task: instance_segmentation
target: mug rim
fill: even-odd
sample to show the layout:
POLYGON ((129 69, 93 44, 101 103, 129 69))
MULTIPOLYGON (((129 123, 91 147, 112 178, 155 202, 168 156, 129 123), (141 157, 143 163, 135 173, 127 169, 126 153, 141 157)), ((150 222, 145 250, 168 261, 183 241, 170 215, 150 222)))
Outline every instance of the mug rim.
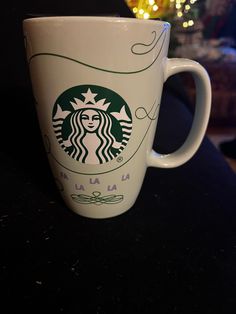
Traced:
POLYGON ((55 16, 51 16, 47 15, 49 16, 31 17, 23 19, 23 23, 41 23, 53 21, 59 21, 63 22, 68 21, 78 21, 105 22, 110 22, 123 23, 140 24, 140 23, 144 24, 163 25, 165 24, 170 26, 170 23, 166 21, 161 20, 145 19, 140 19, 129 17, 107 16, 59 16, 61 15, 55 16))

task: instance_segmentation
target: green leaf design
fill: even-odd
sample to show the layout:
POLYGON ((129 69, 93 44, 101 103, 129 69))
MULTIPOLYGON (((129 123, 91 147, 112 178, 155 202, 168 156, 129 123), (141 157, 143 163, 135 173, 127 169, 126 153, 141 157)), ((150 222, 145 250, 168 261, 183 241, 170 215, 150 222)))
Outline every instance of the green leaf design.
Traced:
POLYGON ((108 204, 117 204, 124 200, 124 196, 122 195, 117 195, 113 194, 104 196, 101 196, 101 193, 97 191, 94 191, 90 197, 90 195, 82 194, 77 194, 79 195, 73 194, 71 195, 72 199, 76 202, 80 204, 93 204, 97 205, 108 204))

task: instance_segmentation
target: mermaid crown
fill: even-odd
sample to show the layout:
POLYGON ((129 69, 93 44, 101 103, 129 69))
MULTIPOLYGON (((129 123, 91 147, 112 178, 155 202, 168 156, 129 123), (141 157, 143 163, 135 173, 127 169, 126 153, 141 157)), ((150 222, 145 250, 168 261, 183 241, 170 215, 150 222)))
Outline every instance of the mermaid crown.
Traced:
POLYGON ((74 110, 83 109, 98 109, 103 111, 107 111, 108 107, 110 106, 111 102, 106 103, 106 99, 101 99, 97 101, 95 101, 95 97, 98 95, 96 93, 92 93, 90 89, 90 87, 87 92, 81 94, 85 97, 84 101, 78 98, 74 98, 74 101, 70 101, 71 105, 73 106, 74 110))
MULTIPOLYGON (((74 97, 74 101, 70 101, 70 103, 75 111, 83 109, 92 109, 106 111, 109 107, 111 103, 112 102, 106 102, 106 98, 96 101, 95 98, 98 94, 92 92, 90 88, 89 87, 86 93, 82 93, 80 94, 84 97, 84 101, 78 98, 74 97)), ((121 120, 130 121, 130 119, 127 114, 125 108, 125 106, 123 106, 120 111, 121 112, 110 112, 110 114, 114 116, 117 120, 121 120)), ((67 110, 62 110, 59 104, 57 104, 57 111, 54 117, 54 119, 65 119, 71 112, 67 110)))

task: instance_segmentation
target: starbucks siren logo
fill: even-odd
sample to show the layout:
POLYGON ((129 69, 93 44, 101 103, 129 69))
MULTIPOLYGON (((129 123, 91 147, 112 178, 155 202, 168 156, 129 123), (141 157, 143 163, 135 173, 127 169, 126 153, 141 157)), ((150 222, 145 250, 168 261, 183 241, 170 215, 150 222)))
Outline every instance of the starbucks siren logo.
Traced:
POLYGON ((132 131, 132 119, 130 110, 124 99, 112 90, 102 87, 94 85, 83 85, 70 88, 61 94, 56 101, 53 110, 52 117, 54 130, 58 141, 63 150, 74 159, 82 163, 89 164, 102 164, 110 161, 119 155, 123 150, 127 144, 132 131))

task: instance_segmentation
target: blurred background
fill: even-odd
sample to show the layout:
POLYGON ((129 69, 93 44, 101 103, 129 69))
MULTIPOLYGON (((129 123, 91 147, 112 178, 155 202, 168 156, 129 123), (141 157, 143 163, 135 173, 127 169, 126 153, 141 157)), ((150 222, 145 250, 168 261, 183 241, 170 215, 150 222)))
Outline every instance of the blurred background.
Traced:
MULTIPOLYGON (((22 30, 22 19, 34 15, 114 15, 144 19, 159 19, 169 21, 172 26, 172 33, 170 45, 170 57, 184 57, 193 59, 200 62, 207 70, 211 78, 213 93, 212 111, 208 131, 208 135, 218 148, 222 141, 227 141, 236 138, 236 93, 235 89, 236 83, 236 0, 105 0, 101 1, 91 0, 81 2, 69 0, 65 2, 52 0, 52 1, 39 0, 35 2, 24 0, 17 2, 16 0, 4 4, 1 14, 1 35, 2 43, 0 69, 2 77, 1 84, 2 91, 6 96, 10 88, 17 88, 19 92, 23 89, 30 89, 28 70, 26 63, 22 30)), ((194 103, 195 91, 191 77, 183 74, 183 79, 186 90, 191 102, 194 103)), ((226 156, 231 166, 236 169, 236 158, 230 158, 226 156)), ((236 140, 235 142, 235 156, 236 154, 236 140)))
MULTIPOLYGON (((236 25, 235 21, 236 17, 236 0, 128 0, 126 1, 136 18, 153 19, 157 18, 169 21, 172 25, 172 36, 170 44, 170 57, 183 57, 193 59, 200 62, 207 70, 211 78, 213 95, 211 116, 208 131, 208 136, 213 142, 224 154, 231 167, 236 171, 236 92, 235 88, 236 84, 236 25), (232 142, 231 147, 227 147, 226 151, 223 142, 232 142)), ((186 89, 192 103, 194 103, 195 93, 193 82, 190 76, 186 74, 183 78, 185 83, 186 89)))

